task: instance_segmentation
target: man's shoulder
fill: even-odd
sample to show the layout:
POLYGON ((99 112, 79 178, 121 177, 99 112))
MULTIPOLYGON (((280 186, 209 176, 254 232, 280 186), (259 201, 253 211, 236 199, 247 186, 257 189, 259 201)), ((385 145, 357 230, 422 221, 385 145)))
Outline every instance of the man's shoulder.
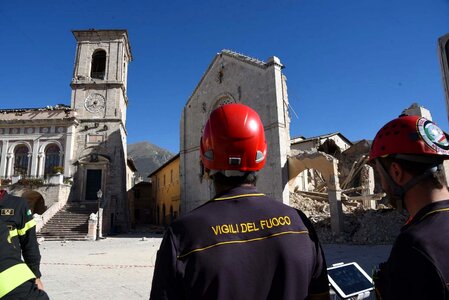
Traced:
POLYGON ((398 236, 394 244, 394 250, 401 252, 408 251, 411 249, 425 249, 431 244, 436 242, 441 243, 435 240, 435 228, 426 224, 420 224, 418 223, 403 230, 398 236))
POLYGON ((272 197, 263 195, 265 196, 261 196, 261 199, 263 199, 266 205, 270 207, 276 208, 276 209, 284 211, 293 213, 297 213, 301 211, 300 210, 293 207, 282 202, 282 201, 272 197))
POLYGON ((182 224, 188 223, 199 218, 199 217, 207 215, 208 212, 212 201, 207 201, 207 202, 195 208, 174 220, 171 224, 173 227, 173 225, 178 226, 182 224))

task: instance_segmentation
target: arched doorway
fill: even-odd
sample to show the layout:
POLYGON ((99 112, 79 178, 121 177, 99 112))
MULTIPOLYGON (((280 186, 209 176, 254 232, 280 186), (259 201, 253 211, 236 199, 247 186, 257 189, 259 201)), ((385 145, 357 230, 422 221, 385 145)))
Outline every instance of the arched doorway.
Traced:
POLYGON ((22 197, 26 199, 28 203, 28 205, 33 215, 34 213, 41 215, 47 210, 43 196, 39 193, 35 191, 28 191, 24 193, 23 193, 22 197))
POLYGON ((326 183, 328 192, 328 199, 330 210, 332 231, 336 234, 343 232, 343 214, 341 200, 341 192, 338 175, 338 168, 337 166, 338 160, 332 156, 321 152, 316 152, 312 153, 302 153, 288 158, 289 178, 290 191, 294 189, 296 177, 305 170, 312 169, 318 171, 316 174, 322 177, 324 183, 326 183))

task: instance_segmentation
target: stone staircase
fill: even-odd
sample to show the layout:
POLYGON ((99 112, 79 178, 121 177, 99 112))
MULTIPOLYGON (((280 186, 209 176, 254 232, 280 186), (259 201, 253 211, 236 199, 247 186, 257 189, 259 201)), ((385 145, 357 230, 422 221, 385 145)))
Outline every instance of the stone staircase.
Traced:
POLYGON ((96 213, 98 208, 97 203, 88 204, 68 203, 47 222, 39 233, 37 233, 38 238, 41 237, 48 241, 55 240, 86 240, 86 236, 88 232, 88 221, 90 213, 96 213))

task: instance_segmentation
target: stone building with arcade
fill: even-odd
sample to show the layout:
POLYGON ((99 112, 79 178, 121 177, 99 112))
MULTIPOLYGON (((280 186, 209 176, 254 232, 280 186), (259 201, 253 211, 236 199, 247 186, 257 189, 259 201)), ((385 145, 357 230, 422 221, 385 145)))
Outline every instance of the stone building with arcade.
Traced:
POLYGON ((26 197, 34 211, 42 217, 43 223, 64 210, 82 211, 86 214, 96 213, 100 204, 103 209, 103 232, 127 231, 130 227, 126 192, 132 186, 133 176, 133 165, 127 157, 127 142, 126 115, 128 102, 127 91, 128 65, 132 59, 127 30, 72 30, 76 43, 76 50, 73 77, 70 84, 71 90, 70 105, 62 104, 40 108, 0 109, 0 168, 1 188, 17 195, 26 197), (98 190, 102 191, 100 200, 99 196, 98 190))

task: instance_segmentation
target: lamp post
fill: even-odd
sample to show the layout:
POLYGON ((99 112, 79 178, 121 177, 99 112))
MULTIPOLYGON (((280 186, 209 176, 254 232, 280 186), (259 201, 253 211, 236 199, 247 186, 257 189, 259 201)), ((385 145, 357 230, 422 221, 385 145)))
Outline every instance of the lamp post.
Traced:
POLYGON ((103 193, 101 189, 100 188, 97 192, 98 203, 97 220, 97 229, 96 240, 100 240, 100 219, 102 222, 102 218, 100 218, 100 212, 101 202, 101 198, 103 195, 103 193))

